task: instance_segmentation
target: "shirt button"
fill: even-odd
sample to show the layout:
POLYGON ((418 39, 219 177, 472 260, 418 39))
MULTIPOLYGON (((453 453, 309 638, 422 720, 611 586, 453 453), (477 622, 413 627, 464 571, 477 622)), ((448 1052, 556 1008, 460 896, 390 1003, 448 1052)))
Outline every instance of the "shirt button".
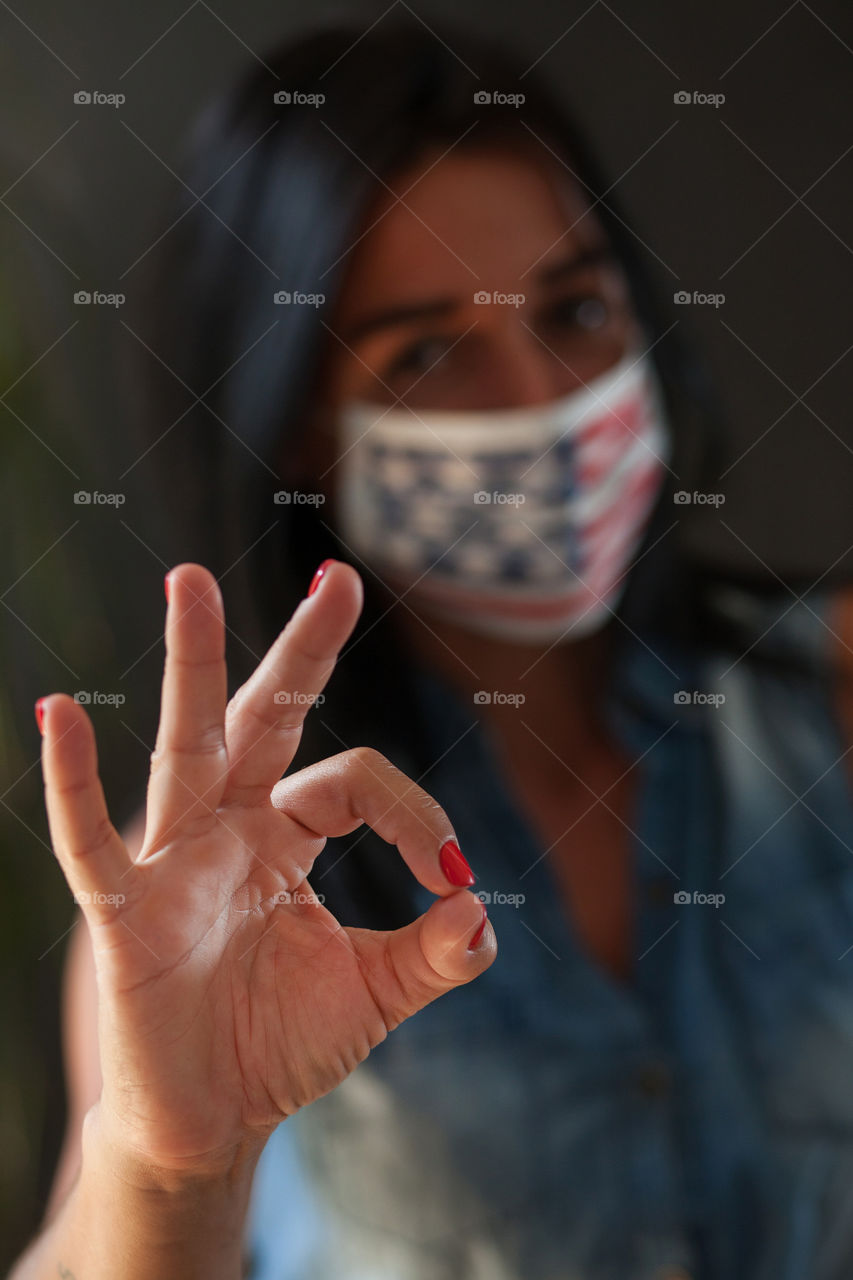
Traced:
MULTIPOLYGON (((661 1061, 653 1061, 642 1065, 637 1073, 637 1082, 641 1091, 649 1097, 662 1097, 671 1091, 673 1081, 672 1072, 668 1065, 661 1061)), ((677 1273, 673 1273, 673 1280, 678 1280, 677 1273)))

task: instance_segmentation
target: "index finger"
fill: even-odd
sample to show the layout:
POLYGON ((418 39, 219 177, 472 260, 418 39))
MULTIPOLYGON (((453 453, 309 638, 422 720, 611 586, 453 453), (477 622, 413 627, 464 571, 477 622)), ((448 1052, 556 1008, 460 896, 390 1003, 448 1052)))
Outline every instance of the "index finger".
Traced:
POLYGON ((327 561, 315 588, 300 604, 249 680, 236 692, 227 707, 225 722, 229 769, 223 802, 269 801, 270 791, 290 764, 298 748, 305 717, 332 674, 341 648, 351 633, 361 610, 363 594, 361 580, 355 569, 339 561, 327 561))

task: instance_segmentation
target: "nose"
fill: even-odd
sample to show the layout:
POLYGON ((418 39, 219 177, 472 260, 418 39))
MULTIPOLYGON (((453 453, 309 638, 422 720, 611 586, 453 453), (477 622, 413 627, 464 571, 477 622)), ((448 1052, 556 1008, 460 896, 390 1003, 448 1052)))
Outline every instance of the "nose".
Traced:
POLYGON ((523 313, 520 308, 493 336, 490 351, 492 369, 489 378, 489 403, 482 408, 517 408, 547 403, 565 394, 581 381, 541 340, 524 321, 523 313))

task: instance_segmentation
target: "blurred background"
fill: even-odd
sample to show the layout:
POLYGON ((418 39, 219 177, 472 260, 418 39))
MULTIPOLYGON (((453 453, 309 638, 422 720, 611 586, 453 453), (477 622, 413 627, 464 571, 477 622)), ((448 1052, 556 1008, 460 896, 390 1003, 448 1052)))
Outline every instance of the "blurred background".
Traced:
MULTIPOLYGON (((146 331, 139 307, 157 244, 169 236, 182 139, 202 106, 251 61, 304 22, 300 5, 264 0, 149 0, 144 7, 88 0, 70 6, 53 0, 0 2, 0 395, 2 519, 0 742, 2 774, 0 821, 0 1268, 7 1264, 37 1227, 61 1139, 64 1111, 58 1013, 63 959, 74 908, 49 848, 32 703, 43 692, 89 690, 103 696, 91 706, 113 820, 123 824, 141 801, 156 728, 168 539, 156 494, 146 487, 128 418, 134 387, 157 371, 156 335, 146 331), (78 491, 120 494, 122 502, 75 504, 78 491), (75 303, 75 294, 124 295, 121 305, 75 303), (79 101, 80 95, 113 95, 113 102, 79 101)), ((850 216, 853 167, 853 10, 839 0, 737 3, 721 0, 639 6, 622 0, 468 0, 462 12, 458 3, 327 4, 315 0, 312 19, 344 12, 378 22, 400 6, 428 24, 444 16, 505 40, 573 106, 600 154, 650 272, 672 303, 672 317, 702 344, 729 417, 720 473, 693 478, 696 486, 726 495, 719 513, 690 510, 689 536, 697 556, 727 572, 802 588, 818 579, 841 588, 853 577, 853 425, 851 419, 853 252, 850 216)))

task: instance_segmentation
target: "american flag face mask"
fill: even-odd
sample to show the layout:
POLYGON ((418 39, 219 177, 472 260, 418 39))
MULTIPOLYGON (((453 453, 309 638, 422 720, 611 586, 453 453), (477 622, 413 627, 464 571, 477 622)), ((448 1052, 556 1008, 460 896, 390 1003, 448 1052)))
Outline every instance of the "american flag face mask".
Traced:
POLYGON ((576 639, 604 623, 614 609, 663 478, 671 442, 661 394, 650 360, 634 351, 599 377, 553 402, 520 408, 483 411, 418 410, 353 402, 342 411, 340 423, 342 455, 338 465, 337 516, 341 539, 396 592, 406 591, 410 605, 482 634, 528 643, 576 639))

